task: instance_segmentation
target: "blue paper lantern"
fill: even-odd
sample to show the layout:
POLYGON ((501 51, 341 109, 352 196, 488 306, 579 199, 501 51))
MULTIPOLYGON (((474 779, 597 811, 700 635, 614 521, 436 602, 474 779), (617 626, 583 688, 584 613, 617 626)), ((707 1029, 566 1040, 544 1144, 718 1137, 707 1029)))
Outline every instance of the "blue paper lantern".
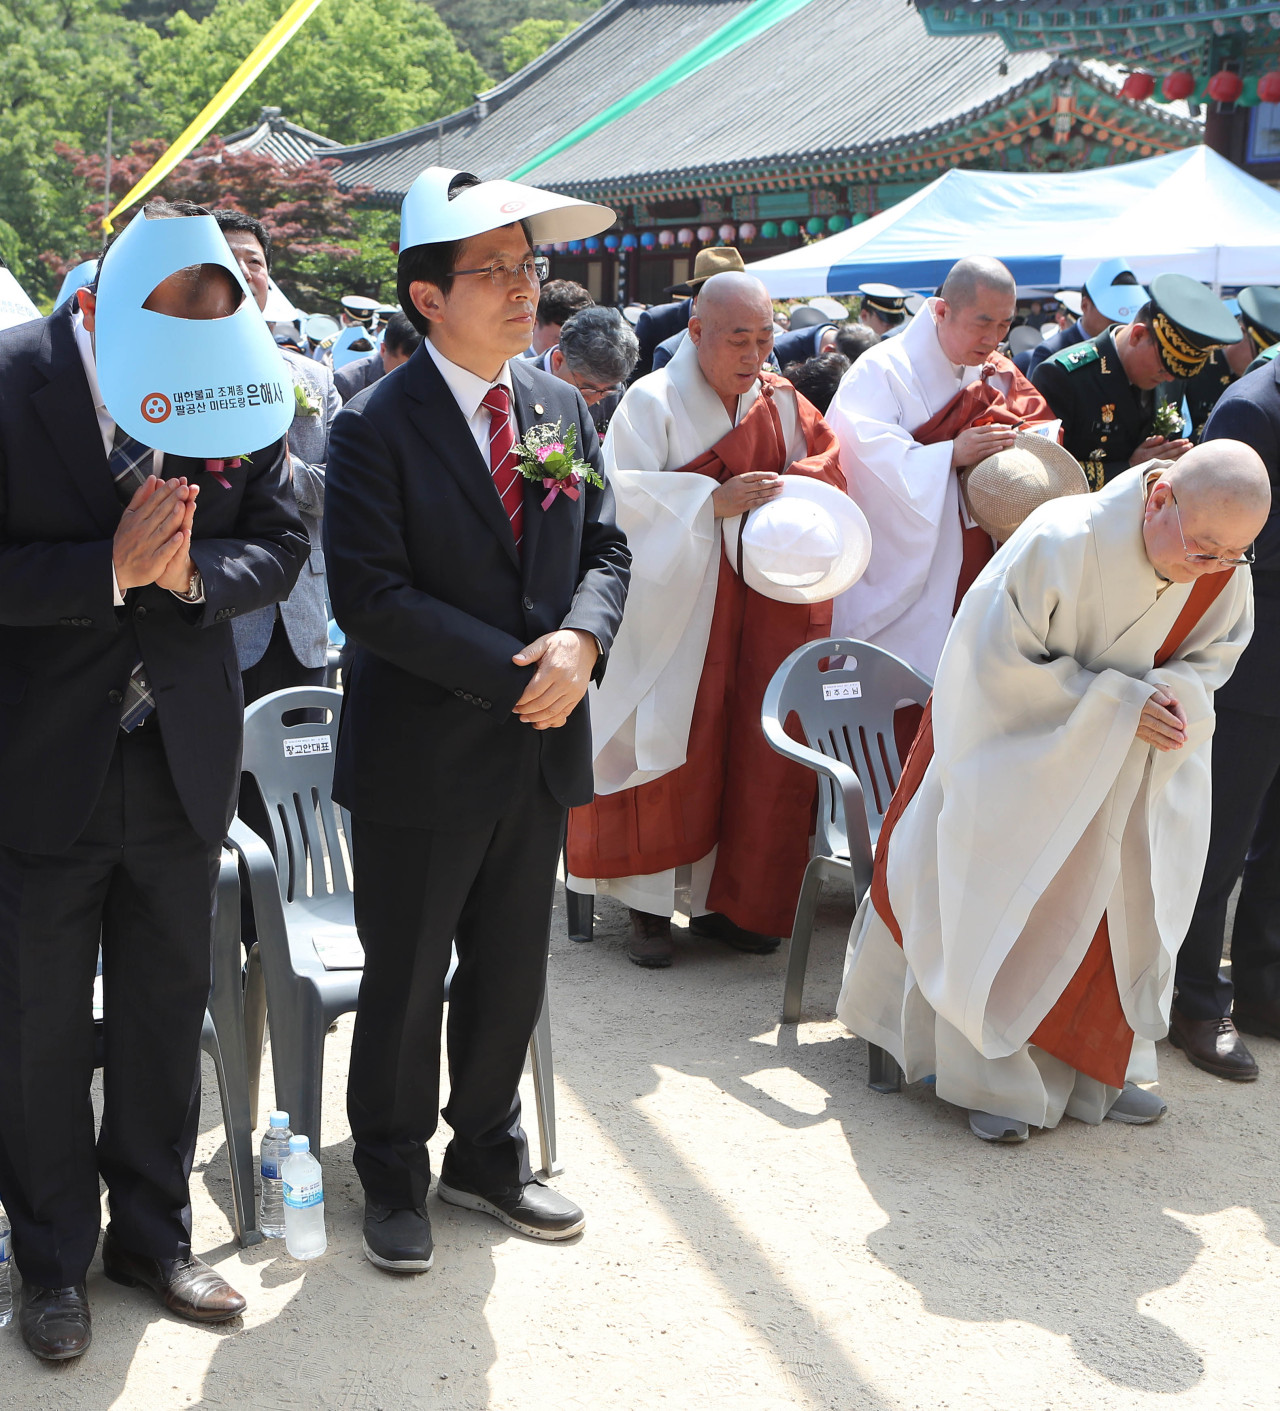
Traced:
POLYGON ((600 249, 600 242, 598 238, 593 236, 586 239, 584 243, 585 249, 588 253, 597 253, 600 249))
POLYGON ((640 245, 645 249, 651 249, 655 247, 656 238, 653 232, 643 232, 640 237, 640 245))
POLYGON ((621 244, 621 249, 625 251, 632 251, 636 249, 638 245, 637 237, 633 234, 627 234, 622 237, 621 244))
POLYGON ((618 236, 613 234, 605 236, 604 241, 605 248, 610 251, 614 251, 619 248, 620 240, 618 236))
POLYGON ((568 244, 568 252, 572 254, 577 254, 581 252, 583 248, 583 242, 580 240, 571 240, 568 244))

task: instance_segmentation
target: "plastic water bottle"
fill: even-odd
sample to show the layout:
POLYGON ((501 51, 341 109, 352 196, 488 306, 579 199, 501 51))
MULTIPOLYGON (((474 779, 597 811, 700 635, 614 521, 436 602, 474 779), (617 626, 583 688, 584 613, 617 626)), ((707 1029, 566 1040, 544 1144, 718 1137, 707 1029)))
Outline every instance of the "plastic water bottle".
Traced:
POLYGON ((316 1258, 325 1252, 327 1245, 325 1229, 322 1175, 320 1164, 310 1152, 308 1136, 295 1134, 289 1138, 289 1153, 281 1167, 285 1221, 286 1248, 292 1257, 302 1260, 316 1258))
POLYGON ((10 1223, 4 1209, 0 1206, 0 1327, 8 1326, 13 1316, 13 1307, 11 1277, 12 1264, 11 1249, 10 1223))
POLYGON ((269 1238, 282 1238, 285 1234, 285 1219, 280 1166, 289 1153, 289 1114, 274 1110, 269 1117, 269 1126, 262 1139, 260 1153, 261 1192, 259 1226, 263 1235, 269 1238))

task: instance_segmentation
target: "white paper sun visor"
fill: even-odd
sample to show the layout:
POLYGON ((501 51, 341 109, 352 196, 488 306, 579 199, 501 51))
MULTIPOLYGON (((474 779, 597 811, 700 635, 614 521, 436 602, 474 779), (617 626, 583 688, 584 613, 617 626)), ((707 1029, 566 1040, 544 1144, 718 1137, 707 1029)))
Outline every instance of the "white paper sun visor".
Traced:
POLYGON ((95 347, 99 386, 109 414, 129 435, 163 452, 202 459, 239 456, 269 445, 285 434, 294 416, 292 376, 222 234, 212 216, 148 219, 140 212, 106 252, 99 275, 95 321, 95 347), (214 264, 227 269, 242 296, 234 314, 219 319, 190 319, 167 316, 142 307, 153 290, 176 271, 200 264, 214 264))
POLYGON ((527 224, 533 243, 544 244, 583 239, 609 229, 617 219, 612 209, 531 186, 504 180, 487 181, 457 191, 451 201, 448 197, 449 183, 462 172, 435 166, 424 170, 410 186, 401 207, 400 251, 419 245, 457 241, 519 221, 527 224))
POLYGON ((0 264, 0 330, 41 318, 40 311, 19 284, 16 278, 6 266, 0 264))

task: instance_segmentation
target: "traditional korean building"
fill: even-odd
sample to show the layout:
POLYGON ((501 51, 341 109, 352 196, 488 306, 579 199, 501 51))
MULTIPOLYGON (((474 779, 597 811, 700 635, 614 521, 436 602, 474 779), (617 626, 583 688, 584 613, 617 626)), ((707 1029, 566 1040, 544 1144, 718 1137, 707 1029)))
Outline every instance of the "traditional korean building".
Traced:
MULTIPOLYGON (((312 154, 334 159, 339 184, 371 188, 375 202, 396 205, 421 169, 434 163, 473 171, 483 177, 514 176, 614 206, 620 223, 603 238, 554 249, 553 274, 580 280, 600 299, 661 300, 663 288, 686 278, 697 246, 733 242, 755 259, 843 229, 915 192, 950 167, 1047 171, 1111 164, 1199 143, 1202 127, 1182 110, 1121 95, 1123 76, 1095 62, 1056 58, 1041 49, 1011 51, 998 33, 932 33, 920 12, 899 0, 612 0, 562 41, 462 111, 421 127, 356 146, 315 148, 312 154)), ((275 151, 299 137, 280 117, 234 139, 245 146, 275 151)))
POLYGON ((1143 3, 1101 3, 1097 0, 913 0, 931 35, 967 40, 977 35, 999 38, 1009 52, 1046 51, 1081 60, 1099 59, 1128 68, 1127 91, 1139 97, 1151 94, 1175 96, 1205 110, 1205 142, 1261 180, 1280 183, 1280 0, 1147 0, 1143 3))

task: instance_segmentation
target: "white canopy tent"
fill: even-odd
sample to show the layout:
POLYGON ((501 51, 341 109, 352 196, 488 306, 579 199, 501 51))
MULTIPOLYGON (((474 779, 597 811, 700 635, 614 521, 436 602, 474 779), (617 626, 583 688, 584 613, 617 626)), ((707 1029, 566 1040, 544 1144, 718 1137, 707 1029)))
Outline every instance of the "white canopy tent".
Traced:
POLYGON ((777 298, 854 293, 860 283, 875 280, 930 294, 958 258, 974 254, 994 255, 1008 265, 1024 292, 1079 286, 1099 261, 1123 255, 1143 282, 1162 272, 1182 272, 1217 287, 1280 283, 1280 194, 1204 146, 1126 164, 1075 173, 1029 175, 952 170, 909 198, 853 228, 807 246, 748 266, 777 298))

